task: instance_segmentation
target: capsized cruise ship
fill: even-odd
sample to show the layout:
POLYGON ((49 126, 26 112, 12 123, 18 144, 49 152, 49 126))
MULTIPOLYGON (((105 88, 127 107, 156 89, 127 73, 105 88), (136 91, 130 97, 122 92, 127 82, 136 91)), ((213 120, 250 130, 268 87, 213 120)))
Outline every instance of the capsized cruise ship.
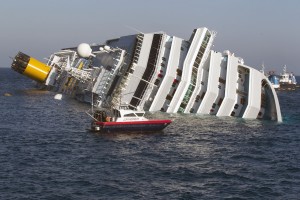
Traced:
POLYGON ((190 113, 207 114, 219 116, 232 116, 253 119, 266 119, 278 121, 282 121, 281 113, 278 99, 275 91, 268 79, 259 71, 244 64, 243 60, 227 50, 223 52, 217 52, 211 49, 216 33, 204 27, 195 29, 188 40, 174 36, 170 36, 163 32, 141 33, 108 40, 103 44, 91 45, 83 43, 76 47, 66 48, 52 54, 45 64, 21 52, 16 55, 12 64, 12 69, 38 82, 41 87, 71 96, 81 101, 92 103, 95 107, 116 107, 121 104, 127 104, 132 109, 138 109, 148 111, 160 111, 170 113, 190 113))

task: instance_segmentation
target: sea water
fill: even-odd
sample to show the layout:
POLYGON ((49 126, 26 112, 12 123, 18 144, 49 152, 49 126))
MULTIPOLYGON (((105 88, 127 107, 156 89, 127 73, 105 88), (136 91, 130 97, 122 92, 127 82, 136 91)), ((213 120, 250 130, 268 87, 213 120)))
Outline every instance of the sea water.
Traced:
POLYGON ((251 120, 229 117, 218 117, 206 115, 198 115, 155 113, 147 113, 148 117, 159 118, 169 118, 173 120, 172 124, 162 131, 153 133, 97 134, 88 131, 90 124, 90 119, 86 112, 91 106, 76 101, 63 95, 61 100, 54 99, 56 92, 37 90, 32 81, 7 68, 1 68, 0 74, 0 199, 145 199, 300 199, 300 110, 299 105, 300 89, 296 91, 282 91, 278 92, 284 122, 280 123, 271 121, 251 120))

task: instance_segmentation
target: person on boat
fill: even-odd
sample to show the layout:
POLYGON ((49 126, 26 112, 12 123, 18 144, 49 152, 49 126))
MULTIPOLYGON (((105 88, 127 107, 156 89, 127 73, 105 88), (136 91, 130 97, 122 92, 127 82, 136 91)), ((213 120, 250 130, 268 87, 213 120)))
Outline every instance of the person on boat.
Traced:
POLYGON ((108 116, 105 118, 105 122, 111 122, 112 121, 112 117, 108 116))
POLYGON ((108 122, 115 121, 115 117, 112 117, 108 115, 107 114, 105 111, 98 111, 100 110, 94 112, 94 118, 96 121, 103 122, 108 122))
POLYGON ((105 111, 98 111, 100 110, 94 112, 94 119, 96 119, 96 121, 105 122, 107 121, 107 115, 105 111))

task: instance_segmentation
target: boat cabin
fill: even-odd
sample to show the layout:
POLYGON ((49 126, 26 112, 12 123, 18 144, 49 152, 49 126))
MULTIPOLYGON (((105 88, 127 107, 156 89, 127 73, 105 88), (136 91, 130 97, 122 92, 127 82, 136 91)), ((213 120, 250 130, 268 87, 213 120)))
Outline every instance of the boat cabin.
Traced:
POLYGON ((94 113, 94 118, 96 121, 103 122, 114 122, 133 121, 143 121, 148 120, 144 117, 145 113, 144 111, 140 111, 132 110, 127 106, 120 106, 119 109, 114 109, 110 112, 102 110, 96 110, 94 113))

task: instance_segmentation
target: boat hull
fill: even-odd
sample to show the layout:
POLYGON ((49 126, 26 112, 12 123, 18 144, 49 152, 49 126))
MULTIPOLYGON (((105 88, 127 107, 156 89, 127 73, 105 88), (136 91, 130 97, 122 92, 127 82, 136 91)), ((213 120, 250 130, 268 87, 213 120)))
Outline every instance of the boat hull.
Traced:
POLYGON ((281 83, 279 88, 275 89, 278 90, 295 90, 299 88, 299 85, 295 84, 281 83))
POLYGON ((141 132, 154 131, 158 131, 162 130, 166 127, 171 123, 171 120, 150 120, 146 121, 142 121, 114 122, 93 122, 92 125, 92 131, 101 132, 128 132, 135 131, 141 132))

